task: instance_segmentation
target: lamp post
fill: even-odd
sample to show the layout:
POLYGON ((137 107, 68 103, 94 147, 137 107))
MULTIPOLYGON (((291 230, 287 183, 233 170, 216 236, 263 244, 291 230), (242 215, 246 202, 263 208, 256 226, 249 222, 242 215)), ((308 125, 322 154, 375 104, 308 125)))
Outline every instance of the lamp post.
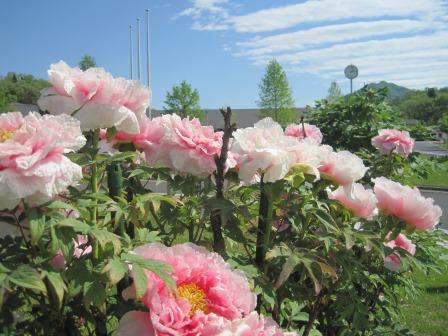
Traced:
POLYGON ((140 20, 138 17, 136 21, 137 23, 137 79, 139 80, 141 79, 141 75, 140 56, 140 20))
POLYGON ((133 79, 133 53, 132 36, 132 25, 129 25, 129 41, 130 55, 129 53, 130 59, 130 79, 133 79))
MULTIPOLYGON (((147 86, 150 87, 150 37, 149 18, 149 9, 146 9, 146 51, 147 57, 146 61, 147 65, 147 86)), ((152 117, 151 104, 149 104, 148 109, 148 116, 151 120, 152 117)))

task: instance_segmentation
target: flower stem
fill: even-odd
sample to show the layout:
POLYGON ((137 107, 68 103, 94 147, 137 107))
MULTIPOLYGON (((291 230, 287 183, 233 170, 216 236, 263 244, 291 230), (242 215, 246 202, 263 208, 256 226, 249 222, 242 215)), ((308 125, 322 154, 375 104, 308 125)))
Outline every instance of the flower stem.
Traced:
MULTIPOLYGON (((232 112, 229 106, 226 110, 222 109, 220 111, 223 116, 225 125, 223 135, 220 155, 215 157, 216 169, 215 175, 216 187, 216 198, 219 200, 224 200, 224 179, 226 168, 226 164, 228 156, 229 142, 236 125, 231 124, 231 116, 232 112)), ((210 215, 210 219, 213 235, 213 248, 215 252, 225 255, 226 251, 225 241, 223 236, 222 227, 227 223, 222 223, 222 217, 219 209, 214 209, 210 215)))
POLYGON ((264 183, 262 178, 260 182, 260 192, 261 190, 260 199, 259 212, 258 225, 257 236, 256 251, 256 255, 255 259, 256 263, 264 273, 266 271, 265 258, 266 252, 269 246, 270 242, 270 238, 272 222, 272 201, 266 189, 266 184, 264 183))
MULTIPOLYGON (((96 163, 97 157, 98 147, 99 141, 100 129, 95 129, 93 136, 92 143, 93 155, 92 160, 93 160, 91 172, 91 187, 92 193, 98 193, 98 172, 97 161, 96 163)), ((91 215, 92 222, 95 226, 97 222, 97 208, 96 203, 91 210, 91 215)), ((98 241, 94 239, 93 246, 93 255, 95 259, 98 259, 99 253, 99 248, 98 241)))

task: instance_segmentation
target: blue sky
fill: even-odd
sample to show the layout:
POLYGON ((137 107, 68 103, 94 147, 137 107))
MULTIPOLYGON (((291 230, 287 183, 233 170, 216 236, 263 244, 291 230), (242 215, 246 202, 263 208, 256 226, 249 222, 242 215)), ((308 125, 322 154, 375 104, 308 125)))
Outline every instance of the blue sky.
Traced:
POLYGON ((325 96, 331 80, 337 80, 345 93, 350 88, 343 74, 343 67, 351 62, 359 66, 360 74, 353 85, 357 88, 368 82, 386 80, 412 88, 448 85, 448 0, 310 0, 306 1, 278 0, 127 0, 78 0, 74 1, 48 0, 5 0, 0 2, 0 76, 12 71, 32 74, 44 78, 50 64, 62 59, 73 67, 86 52, 95 57, 98 64, 116 76, 129 77, 128 25, 135 23, 137 17, 141 17, 142 80, 146 82, 144 31, 145 8, 149 8, 151 15, 151 85, 153 93, 152 106, 161 109, 167 89, 185 79, 200 91, 202 108, 214 108, 229 105, 235 108, 255 107, 258 96, 258 83, 263 75, 266 62, 275 56, 287 72, 297 106, 303 106, 325 96))

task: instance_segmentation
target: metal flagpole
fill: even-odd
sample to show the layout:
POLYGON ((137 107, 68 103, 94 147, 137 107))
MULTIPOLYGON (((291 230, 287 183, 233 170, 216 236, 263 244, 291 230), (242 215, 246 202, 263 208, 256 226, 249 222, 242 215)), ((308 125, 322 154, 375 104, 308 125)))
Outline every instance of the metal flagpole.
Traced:
POLYGON ((137 79, 140 80, 141 78, 141 74, 140 57, 140 20, 141 19, 137 18, 137 79))
POLYGON ((130 78, 133 79, 133 53, 132 36, 132 25, 129 25, 129 39, 130 57, 130 78))
MULTIPOLYGON (((150 37, 149 18, 149 9, 146 9, 146 46, 147 60, 146 58, 147 64, 147 86, 150 87, 150 37)), ((152 115, 151 110, 151 106, 149 103, 148 111, 148 115, 151 120, 152 115)))

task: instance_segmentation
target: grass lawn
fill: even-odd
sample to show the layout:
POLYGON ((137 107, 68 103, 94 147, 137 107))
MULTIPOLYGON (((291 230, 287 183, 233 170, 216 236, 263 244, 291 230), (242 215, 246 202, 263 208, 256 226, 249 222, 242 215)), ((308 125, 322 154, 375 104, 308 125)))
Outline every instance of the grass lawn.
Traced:
POLYGON ((418 295, 415 299, 404 302, 401 308, 404 320, 407 326, 414 332, 416 336, 448 336, 448 269, 442 274, 433 274, 429 276, 421 274, 416 275, 416 279, 422 288, 422 293, 418 295))
MULTIPOLYGON (((435 171, 426 179, 422 179, 417 176, 413 176, 408 179, 408 183, 412 185, 423 186, 429 186, 448 187, 448 161, 445 161, 445 162, 441 164, 441 168, 436 171, 435 171)), ((448 331, 447 334, 448 336, 448 331)))

